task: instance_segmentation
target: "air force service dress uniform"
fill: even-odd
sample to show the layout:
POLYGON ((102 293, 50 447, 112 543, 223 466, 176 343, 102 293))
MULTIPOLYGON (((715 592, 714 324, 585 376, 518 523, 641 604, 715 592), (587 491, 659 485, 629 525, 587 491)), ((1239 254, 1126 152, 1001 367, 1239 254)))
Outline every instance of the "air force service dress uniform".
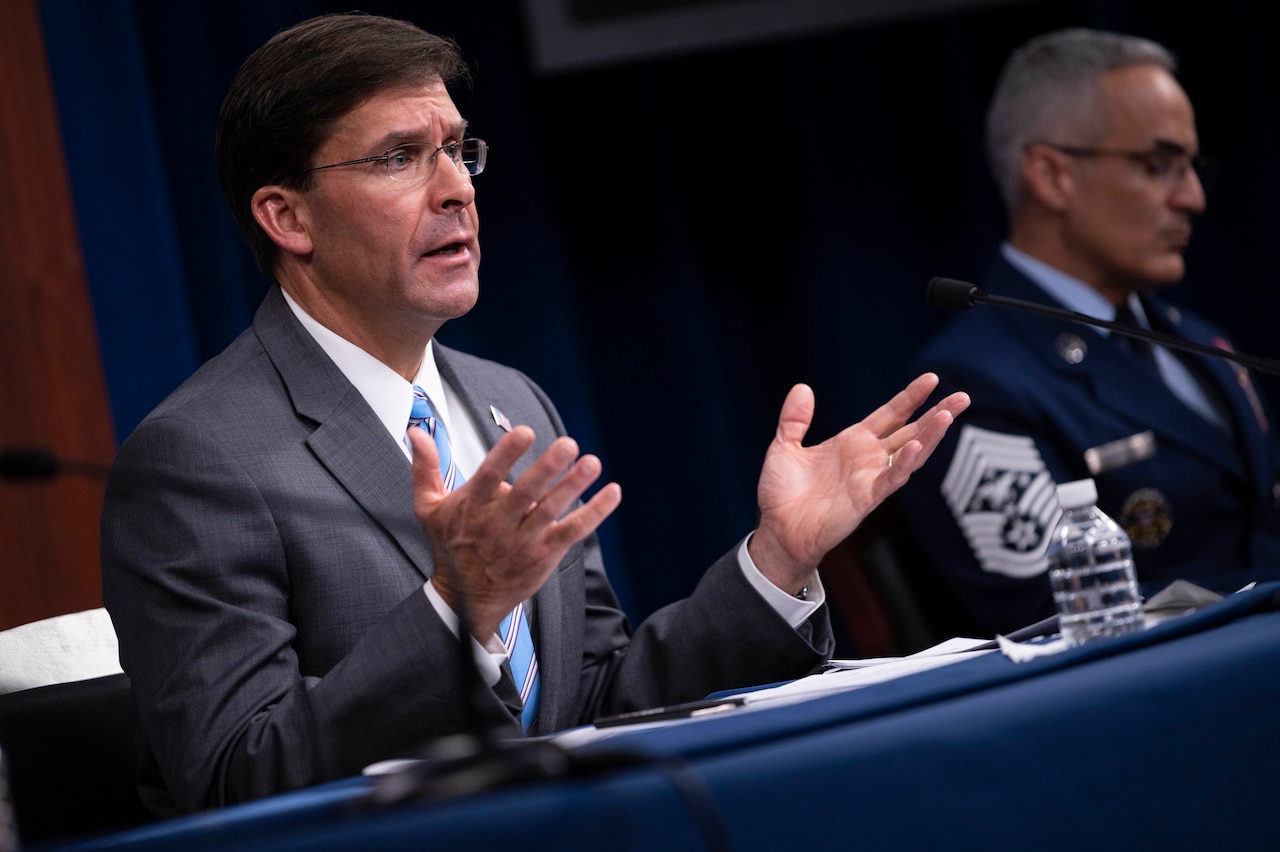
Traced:
MULTIPOLYGON (((1054 611, 1044 551, 1059 514, 1055 484, 1087 477, 1096 479, 1100 507, 1126 528, 1134 543, 1136 570, 1145 596, 1180 578, 1228 594, 1253 579, 1280 577, 1280 428, 1247 370, 1229 361, 1194 355, 1183 356, 1218 412, 1218 425, 1189 408, 1163 381, 1155 365, 1123 340, 1079 323, 986 305, 959 316, 922 352, 916 367, 941 376, 935 399, 959 389, 971 394, 972 406, 901 493, 906 518, 936 577, 949 589, 971 629, 988 635, 1024 626, 1054 611)), ((1148 294, 1142 301, 1152 329, 1202 343, 1230 349, 1223 331, 1148 294)), ((989 293, 1043 303, 1053 302, 1046 292, 1000 256, 982 285, 989 293)))

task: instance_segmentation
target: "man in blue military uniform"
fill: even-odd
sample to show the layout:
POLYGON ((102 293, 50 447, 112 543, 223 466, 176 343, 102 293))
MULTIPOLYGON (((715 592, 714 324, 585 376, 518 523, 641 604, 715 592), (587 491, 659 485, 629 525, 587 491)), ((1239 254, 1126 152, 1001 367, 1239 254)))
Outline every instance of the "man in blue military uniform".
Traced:
MULTIPOLYGON (((1273 417, 1247 370, 1226 361, 1134 342, 1069 321, 986 306, 957 318, 922 352, 918 366, 941 375, 940 393, 963 387, 973 400, 962 428, 952 432, 901 495, 917 540, 973 630, 991 634, 1021 627, 1053 612, 1045 551, 1059 512, 1054 485, 1090 476, 1097 482, 1100 508, 1118 520, 1132 538, 1139 580, 1147 596, 1178 577, 1223 593, 1233 591, 1255 577, 1275 576, 1280 562, 1280 450, 1273 417)), ((1087 30, 1064 30, 1035 38, 1015 53, 1002 73, 988 116, 988 155, 1010 215, 1010 233, 981 286, 989 293, 1050 304, 1093 316, 1137 324, 1204 344, 1231 348, 1224 332, 1154 296, 1154 289, 1181 281, 1192 218, 1205 208, 1193 109, 1174 76, 1175 60, 1163 47, 1143 39, 1087 30)))

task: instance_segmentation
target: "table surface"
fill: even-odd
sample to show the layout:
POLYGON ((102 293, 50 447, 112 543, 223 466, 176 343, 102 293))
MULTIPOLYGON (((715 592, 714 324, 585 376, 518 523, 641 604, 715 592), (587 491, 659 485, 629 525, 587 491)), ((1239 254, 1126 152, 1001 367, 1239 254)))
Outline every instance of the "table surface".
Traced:
POLYGON ((477 793, 376 809, 367 803, 376 781, 356 778, 60 848, 146 850, 402 848, 418 844, 434 849, 486 849, 513 842, 539 849, 801 849, 837 842, 862 849, 1280 848, 1273 812, 1280 786, 1280 583, 1273 582, 1131 636, 1108 639, 1017 665, 996 653, 856 690, 746 712, 732 711, 673 725, 632 730, 572 750, 576 774, 477 793), (617 754, 625 765, 604 769, 617 754))

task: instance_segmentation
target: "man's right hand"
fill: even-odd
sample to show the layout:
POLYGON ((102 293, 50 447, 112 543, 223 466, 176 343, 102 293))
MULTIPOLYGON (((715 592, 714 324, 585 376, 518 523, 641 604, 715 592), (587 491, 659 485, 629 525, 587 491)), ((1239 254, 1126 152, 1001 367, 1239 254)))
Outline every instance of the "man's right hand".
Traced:
POLYGON ((572 545, 592 534, 621 502, 621 488, 615 482, 605 485, 583 505, 568 511, 601 474, 601 462, 593 455, 580 456, 576 442, 567 437, 557 438, 530 467, 511 483, 506 481, 516 461, 533 447, 534 432, 521 424, 503 436, 463 485, 448 493, 444 488, 435 443, 423 428, 408 430, 413 452, 414 510, 435 552, 434 588, 455 612, 465 611, 473 635, 484 645, 516 604, 531 597, 546 581, 572 545))

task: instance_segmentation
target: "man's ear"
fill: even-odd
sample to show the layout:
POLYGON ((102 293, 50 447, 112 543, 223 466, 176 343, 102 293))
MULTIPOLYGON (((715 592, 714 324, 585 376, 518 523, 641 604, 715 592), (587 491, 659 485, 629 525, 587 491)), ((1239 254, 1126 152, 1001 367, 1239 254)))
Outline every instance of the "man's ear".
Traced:
POLYGON ((252 196, 251 207, 254 218, 269 237, 282 251, 296 255, 310 254, 313 249, 312 238, 308 227, 304 200, 299 192, 279 185, 267 185, 259 188, 252 196))
POLYGON ((1076 171, 1074 162, 1065 154, 1046 145, 1032 145, 1024 151, 1020 164, 1023 183, 1026 188, 1026 195, 1049 209, 1061 211, 1068 205, 1075 188, 1076 171))

